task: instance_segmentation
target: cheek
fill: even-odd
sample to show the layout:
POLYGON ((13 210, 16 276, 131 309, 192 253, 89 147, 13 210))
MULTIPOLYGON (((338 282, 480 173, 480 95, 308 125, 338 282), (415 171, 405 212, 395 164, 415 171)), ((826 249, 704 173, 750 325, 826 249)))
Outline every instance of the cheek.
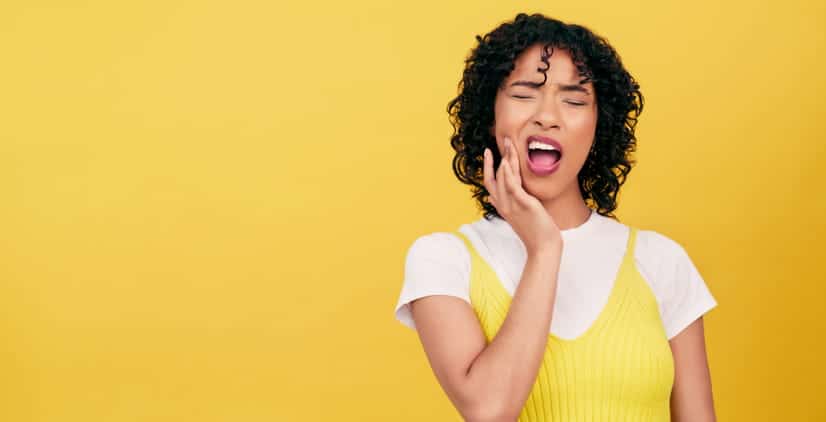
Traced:
POLYGON ((568 127, 572 133, 575 133, 577 138, 589 137, 593 137, 595 131, 597 118, 595 113, 580 113, 570 117, 568 121, 568 127))
POLYGON ((495 120, 497 125, 498 133, 504 133, 510 128, 519 127, 523 125, 525 121, 530 119, 535 112, 534 106, 528 103, 522 103, 516 102, 505 97, 497 98, 494 108, 494 112, 495 120))
POLYGON ((519 128, 523 125, 524 117, 521 116, 520 112, 513 107, 508 107, 501 103, 497 102, 495 109, 493 135, 496 139, 496 142, 499 149, 500 155, 504 154, 504 137, 508 135, 514 136, 518 134, 519 128))
POLYGON ((571 130, 578 132, 591 130, 595 127, 597 118, 596 109, 587 110, 583 110, 574 110, 566 115, 566 122, 571 130))
POLYGON ((499 135, 507 132, 516 125, 517 117, 512 108, 504 107, 500 107, 495 110, 495 126, 496 134, 499 135))
POLYGON ((582 114, 569 121, 568 127, 572 136, 571 148, 575 148, 573 152, 577 161, 585 161, 589 153, 594 140, 596 125, 596 116, 591 114, 582 114))

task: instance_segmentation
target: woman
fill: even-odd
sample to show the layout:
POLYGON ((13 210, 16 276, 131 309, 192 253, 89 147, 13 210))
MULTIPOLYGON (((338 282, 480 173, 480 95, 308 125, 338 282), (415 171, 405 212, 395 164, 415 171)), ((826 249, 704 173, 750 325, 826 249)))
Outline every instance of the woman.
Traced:
POLYGON ((431 367, 445 393, 465 420, 574 421, 586 420, 715 421, 702 316, 717 304, 682 245, 661 234, 624 225, 613 216, 618 192, 631 168, 636 139, 633 131, 644 102, 637 83, 625 69, 613 47, 586 28, 535 14, 520 14, 481 38, 467 60, 459 94, 447 107, 455 130, 451 143, 456 153, 452 166, 459 180, 469 185, 485 216, 450 233, 436 232, 419 237, 408 250, 403 288, 396 309, 396 318, 417 331, 431 367))

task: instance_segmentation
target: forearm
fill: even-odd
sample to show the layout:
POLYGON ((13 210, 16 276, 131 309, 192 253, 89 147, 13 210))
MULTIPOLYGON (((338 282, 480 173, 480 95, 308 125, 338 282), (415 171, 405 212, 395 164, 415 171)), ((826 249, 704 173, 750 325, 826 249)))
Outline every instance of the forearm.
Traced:
POLYGON ((561 242, 540 252, 529 254, 520 282, 516 290, 507 315, 501 327, 493 339, 471 364, 468 373, 468 381, 474 388, 479 400, 494 411, 498 415, 518 415, 535 383, 536 378, 546 348, 556 292, 558 272, 561 258, 562 248, 561 242))

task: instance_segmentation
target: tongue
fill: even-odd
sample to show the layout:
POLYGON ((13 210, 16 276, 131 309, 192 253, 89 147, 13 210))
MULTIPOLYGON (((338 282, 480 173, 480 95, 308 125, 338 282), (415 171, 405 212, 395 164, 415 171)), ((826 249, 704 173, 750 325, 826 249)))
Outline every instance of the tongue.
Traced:
POLYGON ((533 150, 529 152, 529 158, 535 165, 543 167, 549 167, 558 161, 559 157, 559 153, 557 151, 539 150, 533 150))

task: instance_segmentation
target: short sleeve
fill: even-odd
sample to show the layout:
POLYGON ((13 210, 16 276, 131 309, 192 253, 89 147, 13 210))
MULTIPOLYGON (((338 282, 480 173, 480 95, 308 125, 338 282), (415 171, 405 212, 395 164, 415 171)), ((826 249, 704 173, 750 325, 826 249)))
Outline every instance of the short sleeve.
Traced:
POLYGON ((647 277, 658 297, 663 324, 668 340, 670 340, 685 329, 690 324, 717 306, 717 302, 707 286, 706 282, 682 245, 675 241, 659 233, 652 231, 640 231, 646 235, 639 238, 648 244, 643 245, 642 256, 651 265, 647 265, 647 277))
POLYGON ((453 234, 445 232, 435 232, 417 238, 407 250, 404 269, 404 277, 400 295, 395 308, 395 318, 408 327, 415 329, 415 325, 409 307, 409 302, 422 297, 432 295, 448 295, 460 298, 470 303, 469 286, 470 264, 470 255, 461 239, 453 234))

